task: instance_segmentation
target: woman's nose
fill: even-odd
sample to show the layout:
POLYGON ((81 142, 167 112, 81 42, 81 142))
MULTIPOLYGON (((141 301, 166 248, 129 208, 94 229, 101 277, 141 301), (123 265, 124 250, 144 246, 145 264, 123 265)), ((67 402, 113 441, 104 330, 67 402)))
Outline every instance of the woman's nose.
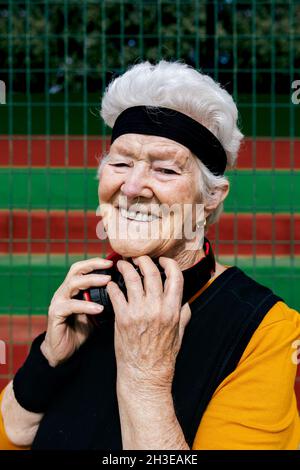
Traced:
POLYGON ((130 198, 134 198, 139 196, 148 197, 152 197, 153 193, 150 187, 149 183, 149 179, 147 175, 147 168, 139 168, 135 167, 130 169, 126 175, 124 182, 121 187, 122 194, 130 198))

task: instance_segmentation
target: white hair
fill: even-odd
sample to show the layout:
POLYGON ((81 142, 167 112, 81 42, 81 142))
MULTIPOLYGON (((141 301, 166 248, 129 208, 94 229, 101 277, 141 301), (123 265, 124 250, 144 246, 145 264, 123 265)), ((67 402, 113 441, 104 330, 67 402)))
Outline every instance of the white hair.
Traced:
MULTIPOLYGON (((130 67, 125 73, 112 81, 107 88, 102 100, 101 115, 107 125, 112 128, 118 116, 127 108, 140 105, 166 107, 186 114, 206 127, 219 139, 227 155, 227 169, 232 168, 236 165, 237 155, 243 135, 237 127, 238 113, 237 108, 231 95, 210 77, 181 62, 170 62, 163 60, 154 65, 147 61, 130 67)), ((216 176, 195 156, 202 177, 200 186, 204 201, 209 202, 213 194, 213 189, 222 187, 229 180, 224 176, 216 176)), ((207 226, 217 221, 223 209, 223 202, 207 217, 207 226)), ((103 158, 97 171, 99 176, 102 165, 107 159, 103 158)))

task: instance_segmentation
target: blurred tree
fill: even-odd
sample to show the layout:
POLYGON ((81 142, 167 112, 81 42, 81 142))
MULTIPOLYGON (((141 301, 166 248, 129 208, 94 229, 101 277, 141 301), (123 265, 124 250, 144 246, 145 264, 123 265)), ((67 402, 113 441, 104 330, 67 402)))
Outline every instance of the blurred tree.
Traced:
POLYGON ((30 1, 13 1, 10 5, 0 4, 0 78, 6 80, 9 68, 13 74, 13 89, 19 91, 44 92, 47 82, 49 93, 57 94, 68 84, 70 91, 82 91, 86 80, 88 92, 93 92, 103 88, 114 74, 118 74, 127 66, 140 60, 156 61, 161 58, 174 60, 178 58, 209 73, 231 87, 234 73, 240 92, 251 92, 254 86, 261 92, 269 92, 272 73, 277 72, 275 87, 279 93, 290 84, 290 68, 300 68, 300 4, 292 1, 255 2, 255 11, 252 2, 231 0, 207 1, 191 0, 171 1, 117 1, 73 0, 50 2, 30 1), (253 78, 254 66, 256 72, 253 78))

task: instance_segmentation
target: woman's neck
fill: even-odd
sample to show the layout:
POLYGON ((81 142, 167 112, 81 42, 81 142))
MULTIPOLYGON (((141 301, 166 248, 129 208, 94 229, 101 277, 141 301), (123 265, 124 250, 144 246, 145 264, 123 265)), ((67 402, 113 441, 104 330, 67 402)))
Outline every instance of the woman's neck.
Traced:
POLYGON ((172 257, 178 263, 179 267, 182 271, 191 267, 197 263, 201 259, 205 256, 203 248, 196 250, 186 250, 179 252, 176 256, 172 257))
POLYGON ((161 256, 169 257, 173 259, 178 263, 179 267, 182 271, 191 267, 197 263, 201 259, 205 256, 203 248, 203 240, 195 240, 187 242, 183 245, 181 244, 173 247, 168 251, 161 256))

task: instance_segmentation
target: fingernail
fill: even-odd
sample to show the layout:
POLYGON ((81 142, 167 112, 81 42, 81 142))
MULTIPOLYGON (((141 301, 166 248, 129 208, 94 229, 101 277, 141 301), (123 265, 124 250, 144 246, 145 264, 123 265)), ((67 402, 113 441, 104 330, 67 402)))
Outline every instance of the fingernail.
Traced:
POLYGON ((105 308, 101 305, 92 305, 92 309, 95 311, 100 312, 105 308))

